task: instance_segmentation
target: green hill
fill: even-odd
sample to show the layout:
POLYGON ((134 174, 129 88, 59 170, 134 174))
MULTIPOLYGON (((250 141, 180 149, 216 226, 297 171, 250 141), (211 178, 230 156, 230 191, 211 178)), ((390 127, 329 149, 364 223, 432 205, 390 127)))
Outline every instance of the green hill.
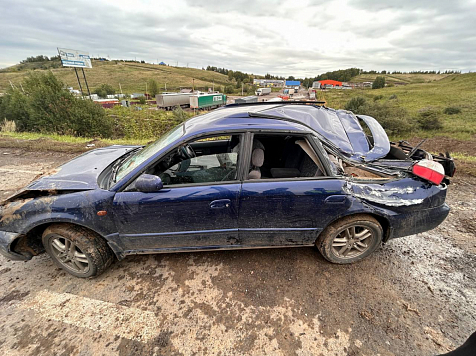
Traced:
POLYGON ((440 80, 450 75, 451 74, 362 74, 352 78, 351 82, 370 82, 374 81, 377 76, 384 76, 386 80, 386 83, 403 83, 407 84, 422 83, 431 82, 436 80, 440 80))
POLYGON ((344 108, 346 103, 353 97, 360 96, 371 102, 376 101, 404 107, 415 118, 421 109, 432 107, 439 109, 445 126, 439 133, 431 132, 427 135, 444 135, 462 139, 469 139, 476 134, 476 73, 448 75, 442 79, 429 82, 410 84, 403 86, 396 86, 373 90, 369 88, 362 89, 344 90, 333 89, 322 92, 328 106, 337 109, 344 108), (445 107, 457 107, 461 109, 461 113, 453 115, 447 115, 443 114, 445 107))
MULTIPOLYGON (((130 94, 134 92, 145 92, 146 84, 149 79, 156 79, 162 91, 167 84, 167 90, 176 90, 182 87, 192 87, 193 78, 195 87, 203 90, 213 86, 215 83, 215 89, 220 89, 219 86, 224 86, 230 83, 227 76, 215 72, 191 68, 164 66, 132 62, 112 61, 97 61, 93 60, 93 69, 85 69, 89 86, 92 92, 97 87, 105 83, 114 87, 119 94, 119 83, 124 93, 130 94)), ((5 92, 10 86, 10 80, 14 85, 18 86, 30 70, 44 70, 49 69, 60 79, 67 85, 79 89, 75 73, 73 68, 57 68, 59 63, 55 61, 40 62, 20 64, 0 70, 0 92, 5 92)))

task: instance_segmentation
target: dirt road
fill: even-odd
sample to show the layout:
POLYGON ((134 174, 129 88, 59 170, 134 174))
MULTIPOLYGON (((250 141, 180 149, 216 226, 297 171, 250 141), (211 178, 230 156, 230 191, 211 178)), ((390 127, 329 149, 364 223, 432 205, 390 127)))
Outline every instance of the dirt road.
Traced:
MULTIPOLYGON (((314 248, 297 248, 127 257, 95 280, 78 280, 55 267, 47 255, 41 255, 28 262, 12 262, 0 256, 0 355, 198 355, 203 354, 246 355, 434 355, 448 350, 462 343, 476 328, 476 240, 475 236, 476 194, 474 178, 460 177, 450 186, 448 200, 453 210, 444 224, 430 232, 392 241, 366 260, 351 266, 329 265, 314 248)), ((69 159, 72 155, 61 153, 36 153, 4 148, 0 150, 0 196, 25 184, 39 173, 69 159)))

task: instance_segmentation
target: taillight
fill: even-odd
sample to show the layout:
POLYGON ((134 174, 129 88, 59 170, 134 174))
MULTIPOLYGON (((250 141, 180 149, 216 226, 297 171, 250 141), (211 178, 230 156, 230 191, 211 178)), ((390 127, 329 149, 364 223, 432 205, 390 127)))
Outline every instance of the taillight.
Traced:
POLYGON ((439 185, 443 179, 445 175, 444 168, 440 163, 430 160, 425 159, 418 162, 413 166, 412 171, 416 176, 423 178, 435 184, 435 185, 439 185))

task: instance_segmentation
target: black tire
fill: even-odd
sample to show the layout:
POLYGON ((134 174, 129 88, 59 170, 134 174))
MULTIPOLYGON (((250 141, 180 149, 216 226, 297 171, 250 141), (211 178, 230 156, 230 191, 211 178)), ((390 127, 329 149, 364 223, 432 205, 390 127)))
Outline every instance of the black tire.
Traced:
POLYGON ((48 227, 44 232, 42 236, 43 245, 55 264, 74 276, 82 278, 86 278, 98 276, 110 266, 114 259, 114 255, 104 239, 95 233, 85 228, 79 226, 67 224, 55 224, 48 227))
POLYGON ((357 215, 343 218, 335 222, 326 228, 317 239, 316 245, 324 258, 330 262, 338 264, 350 264, 361 260, 367 257, 379 247, 382 241, 383 233, 383 229, 377 220, 371 216, 367 215, 357 215), (362 238, 369 234, 368 238, 362 238), (353 230, 353 237, 349 237, 352 235, 353 230))

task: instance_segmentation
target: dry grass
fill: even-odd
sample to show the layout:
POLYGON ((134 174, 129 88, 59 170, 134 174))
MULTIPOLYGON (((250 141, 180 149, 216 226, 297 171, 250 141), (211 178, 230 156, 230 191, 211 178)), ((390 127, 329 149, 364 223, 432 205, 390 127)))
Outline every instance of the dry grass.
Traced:
MULTIPOLYGON (((149 64, 117 62, 115 61, 107 62, 94 61, 92 69, 85 70, 89 86, 92 92, 97 87, 104 83, 111 84, 118 94, 120 91, 119 84, 121 84, 123 93, 130 94, 136 92, 145 92, 146 88, 146 84, 149 79, 155 79, 159 84, 161 91, 165 90, 165 84, 167 84, 167 90, 176 90, 182 87, 192 87, 192 80, 193 78, 195 87, 202 88, 212 87, 214 81, 216 89, 229 83, 228 77, 219 73, 191 68, 186 68, 166 66, 161 66, 149 64)), ((29 71, 0 71, 0 92, 6 91, 10 86, 9 81, 18 86, 29 71)), ((79 89, 75 73, 73 68, 57 68, 51 70, 55 75, 67 85, 79 89)), ((86 93, 86 88, 82 88, 86 93)))
POLYGON ((374 81, 377 76, 384 76, 386 79, 386 83, 393 83, 398 82, 410 84, 413 83, 425 83, 443 79, 449 75, 447 74, 363 74, 356 77, 352 78, 351 82, 361 82, 374 81))
POLYGON ((4 119, 4 121, 0 126, 0 132, 15 132, 16 130, 16 125, 14 121, 11 121, 4 119))

